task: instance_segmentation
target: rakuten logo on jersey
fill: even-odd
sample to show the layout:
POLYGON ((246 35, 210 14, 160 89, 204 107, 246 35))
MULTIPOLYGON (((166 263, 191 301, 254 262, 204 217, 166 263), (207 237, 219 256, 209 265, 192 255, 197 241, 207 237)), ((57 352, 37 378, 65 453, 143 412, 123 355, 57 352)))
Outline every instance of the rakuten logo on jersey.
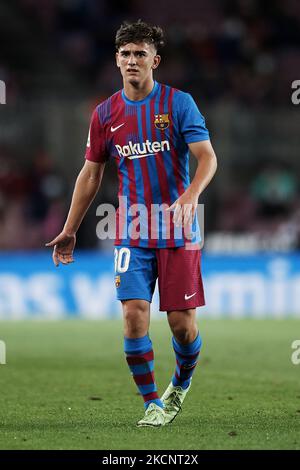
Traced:
POLYGON ((159 152, 170 151, 170 144, 168 140, 165 140, 161 142, 157 141, 151 142, 147 139, 146 142, 141 143, 134 143, 130 140, 128 144, 123 146, 117 145, 115 146, 117 150, 120 157, 126 157, 130 159, 141 158, 149 156, 154 155, 159 152))

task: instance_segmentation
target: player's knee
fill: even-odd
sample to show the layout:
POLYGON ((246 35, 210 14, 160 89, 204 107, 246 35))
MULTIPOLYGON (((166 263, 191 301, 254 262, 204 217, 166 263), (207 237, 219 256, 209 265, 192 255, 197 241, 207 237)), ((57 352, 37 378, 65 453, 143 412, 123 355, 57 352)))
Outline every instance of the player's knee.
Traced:
POLYGON ((183 326, 177 326, 172 328, 173 334, 175 338, 179 343, 184 344, 189 343, 190 335, 189 329, 183 326))
POLYGON ((180 325, 175 325, 172 327, 172 331, 175 338, 179 343, 184 344, 188 344, 194 341, 198 333, 198 327, 194 325, 190 326, 186 325, 182 325, 178 324, 180 325))
POLYGON ((125 336, 132 337, 139 337, 144 335, 147 333, 148 327, 147 316, 148 312, 142 306, 136 305, 132 305, 124 308, 123 311, 125 332, 125 336))

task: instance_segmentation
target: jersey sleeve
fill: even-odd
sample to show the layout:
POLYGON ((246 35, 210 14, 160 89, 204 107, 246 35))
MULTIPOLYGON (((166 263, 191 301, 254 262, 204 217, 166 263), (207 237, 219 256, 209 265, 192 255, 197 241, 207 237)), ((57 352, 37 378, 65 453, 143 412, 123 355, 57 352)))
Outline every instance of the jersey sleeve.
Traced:
POLYGON ((199 110, 196 104, 191 95, 187 93, 181 92, 177 99, 177 108, 180 130, 186 144, 202 141, 210 139, 209 133, 206 127, 205 120, 203 116, 199 110))
POLYGON ((89 131, 86 148, 85 158, 90 161, 98 163, 103 163, 107 161, 109 157, 108 153, 106 149, 106 139, 104 129, 100 122, 98 112, 98 106, 94 111, 91 118, 89 131))

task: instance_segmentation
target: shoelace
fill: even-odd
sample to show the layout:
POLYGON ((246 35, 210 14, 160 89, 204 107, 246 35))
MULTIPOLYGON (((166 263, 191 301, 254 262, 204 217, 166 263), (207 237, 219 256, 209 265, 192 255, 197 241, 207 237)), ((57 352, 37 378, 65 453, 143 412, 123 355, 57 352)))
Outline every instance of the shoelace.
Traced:
POLYGON ((179 391, 175 390, 169 395, 168 400, 168 401, 170 400, 172 402, 167 405, 166 404, 165 410, 168 410, 170 406, 171 407, 175 405, 176 406, 180 409, 179 410, 181 409, 181 402, 179 396, 179 391))
POLYGON ((153 414, 156 410, 154 410, 156 409, 151 407, 151 409, 147 409, 147 413, 145 414, 149 415, 153 414))
MULTIPOLYGON (((149 416, 150 416, 156 413, 157 410, 156 409, 151 407, 150 411, 148 407, 148 411, 147 409, 148 412, 146 413, 148 417, 149 416)), ((157 418, 155 415, 156 420, 157 422, 157 418)))

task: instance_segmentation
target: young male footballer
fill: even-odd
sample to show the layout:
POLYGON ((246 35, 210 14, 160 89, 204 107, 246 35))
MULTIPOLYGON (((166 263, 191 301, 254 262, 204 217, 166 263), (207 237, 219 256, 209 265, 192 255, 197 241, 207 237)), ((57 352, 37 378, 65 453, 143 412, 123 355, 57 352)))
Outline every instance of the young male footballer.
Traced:
POLYGON ((123 88, 97 106, 92 115, 84 165, 77 179, 68 216, 62 232, 46 246, 54 247, 53 260, 55 265, 72 263, 77 231, 88 208, 98 191, 106 162, 111 159, 117 163, 119 182, 119 206, 116 219, 115 256, 115 278, 117 297, 122 303, 124 322, 124 350, 131 374, 144 401, 145 415, 136 425, 158 427, 171 423, 179 412, 189 389, 201 347, 201 340, 196 321, 196 307, 204 305, 204 297, 200 264, 200 236, 196 212, 199 197, 214 175, 217 166, 216 157, 202 116, 190 94, 154 81, 153 73, 162 60, 158 53, 164 42, 162 29, 140 21, 122 24, 116 35, 116 62, 123 79, 123 88), (166 311, 169 325, 173 335, 172 341, 176 362, 174 374, 169 385, 162 396, 158 396, 154 373, 154 356, 149 334, 150 306, 157 278, 160 297, 160 310, 166 311), (189 181, 189 150, 197 160, 197 168, 193 181, 189 181))

